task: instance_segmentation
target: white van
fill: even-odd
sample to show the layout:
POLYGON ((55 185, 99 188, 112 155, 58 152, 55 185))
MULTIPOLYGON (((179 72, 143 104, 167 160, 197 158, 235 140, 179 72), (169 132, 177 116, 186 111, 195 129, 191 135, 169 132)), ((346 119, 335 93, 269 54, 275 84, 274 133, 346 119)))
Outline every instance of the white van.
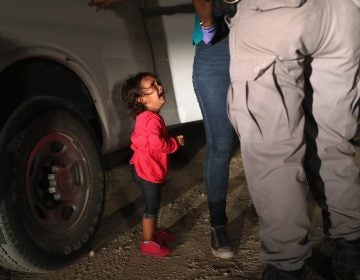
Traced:
POLYGON ((179 0, 123 0, 99 11, 88 6, 88 0, 12 0, 2 2, 0 10, 0 90, 2 97, 0 113, 0 183, 1 189, 0 212, 0 265, 8 269, 27 272, 42 272, 63 267, 75 261, 85 252, 96 229, 103 210, 106 187, 103 164, 104 156, 128 146, 133 123, 121 99, 120 90, 122 82, 131 75, 145 70, 158 74, 167 89, 167 103, 162 112, 167 124, 172 125, 200 120, 201 116, 192 85, 192 62, 194 51, 191 41, 193 22, 193 12, 191 1, 179 0))

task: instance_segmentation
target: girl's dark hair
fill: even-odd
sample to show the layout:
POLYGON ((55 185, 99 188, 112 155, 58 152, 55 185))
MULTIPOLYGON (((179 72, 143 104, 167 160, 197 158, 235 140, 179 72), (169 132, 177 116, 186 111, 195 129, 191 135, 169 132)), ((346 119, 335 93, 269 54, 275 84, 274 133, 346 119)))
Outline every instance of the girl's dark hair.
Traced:
POLYGON ((161 83, 157 77, 157 76, 149 72, 141 72, 127 79, 122 86, 122 97, 123 101, 127 104, 128 109, 132 110, 132 111, 135 115, 135 116, 146 110, 145 106, 141 103, 137 101, 143 94, 140 88, 140 85, 143 78, 149 76, 153 77, 157 80, 158 84, 162 84, 161 83))

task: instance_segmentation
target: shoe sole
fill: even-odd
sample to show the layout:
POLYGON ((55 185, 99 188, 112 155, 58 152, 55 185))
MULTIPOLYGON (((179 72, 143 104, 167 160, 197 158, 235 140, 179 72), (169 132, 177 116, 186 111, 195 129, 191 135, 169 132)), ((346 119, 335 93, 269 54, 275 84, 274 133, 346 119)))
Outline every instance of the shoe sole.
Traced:
POLYGON ((233 257, 234 256, 234 252, 231 251, 227 252, 217 251, 213 249, 211 249, 213 255, 216 257, 223 259, 229 259, 233 257))

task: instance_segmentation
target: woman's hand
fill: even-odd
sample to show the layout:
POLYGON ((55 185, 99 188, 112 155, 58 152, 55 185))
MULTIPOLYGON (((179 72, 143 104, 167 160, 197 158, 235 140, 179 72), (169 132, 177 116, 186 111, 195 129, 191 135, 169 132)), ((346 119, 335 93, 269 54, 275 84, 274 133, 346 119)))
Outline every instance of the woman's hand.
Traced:
POLYGON ((192 2, 196 12, 199 16, 203 27, 208 27, 213 25, 213 19, 212 4, 210 0, 192 0, 192 2))

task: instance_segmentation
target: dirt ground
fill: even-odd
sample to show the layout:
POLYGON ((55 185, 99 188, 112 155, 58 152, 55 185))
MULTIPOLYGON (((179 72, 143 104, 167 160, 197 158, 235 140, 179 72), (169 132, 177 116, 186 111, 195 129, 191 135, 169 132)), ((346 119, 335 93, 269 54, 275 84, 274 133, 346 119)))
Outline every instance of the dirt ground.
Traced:
MULTIPOLYGON (((205 148, 202 123, 179 129, 185 136, 186 144, 183 150, 172 156, 171 169, 168 180, 163 192, 162 205, 159 216, 159 226, 168 229, 177 235, 177 241, 173 244, 171 256, 161 259, 139 255, 138 246, 141 229, 139 224, 142 213, 142 200, 130 177, 127 165, 123 160, 121 164, 107 172, 108 190, 105 213, 93 245, 93 251, 83 258, 77 263, 64 269, 46 274, 28 274, 13 272, 3 272, 2 279, 22 280, 29 279, 51 279, 55 280, 86 279, 110 279, 135 280, 140 279, 163 280, 192 279, 196 280, 213 279, 259 279, 264 266, 259 257, 259 243, 257 235, 258 220, 247 190, 240 152, 235 153, 231 163, 230 180, 227 211, 229 219, 228 229, 236 247, 236 255, 233 259, 225 260, 215 258, 211 253, 209 245, 210 241, 209 222, 202 172, 202 160, 204 156, 205 148)), ((327 257, 331 254, 331 246, 322 236, 321 211, 310 201, 309 212, 313 222, 314 248, 313 255, 309 261, 307 272, 307 279, 332 279, 327 276, 329 269, 327 257)))

